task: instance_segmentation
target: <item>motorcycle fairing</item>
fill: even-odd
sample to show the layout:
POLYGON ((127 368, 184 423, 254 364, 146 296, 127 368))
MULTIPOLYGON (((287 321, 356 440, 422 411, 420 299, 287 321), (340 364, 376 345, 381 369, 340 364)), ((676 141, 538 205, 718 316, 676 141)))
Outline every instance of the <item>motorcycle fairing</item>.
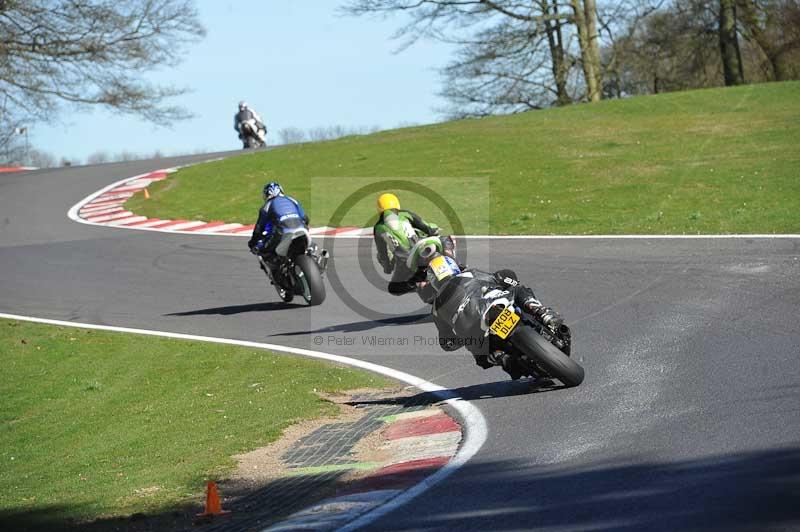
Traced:
POLYGON ((294 228, 288 228, 284 229, 279 242, 275 249, 276 254, 282 257, 286 257, 291 244, 296 238, 305 238, 309 241, 309 233, 308 229, 302 226, 299 226, 294 228))

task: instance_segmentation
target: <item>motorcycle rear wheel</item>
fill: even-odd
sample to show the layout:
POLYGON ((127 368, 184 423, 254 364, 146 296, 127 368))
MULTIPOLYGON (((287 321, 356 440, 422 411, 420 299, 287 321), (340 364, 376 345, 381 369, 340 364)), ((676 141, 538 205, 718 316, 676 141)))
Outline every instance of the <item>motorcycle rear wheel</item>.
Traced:
POLYGON ((551 377, 559 380, 568 387, 578 386, 583 382, 585 374, 582 367, 532 329, 523 326, 517 329, 509 340, 513 344, 551 377))
POLYGON ((321 304, 325 299, 326 294, 325 289, 319 268, 316 262, 309 255, 300 255, 295 260, 295 276, 298 290, 298 294, 302 296, 310 306, 315 306, 321 304))

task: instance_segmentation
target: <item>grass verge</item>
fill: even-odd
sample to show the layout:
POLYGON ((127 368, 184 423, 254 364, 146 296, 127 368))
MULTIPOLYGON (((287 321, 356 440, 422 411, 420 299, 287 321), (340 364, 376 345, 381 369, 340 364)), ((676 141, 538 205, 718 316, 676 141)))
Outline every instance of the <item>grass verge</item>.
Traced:
POLYGON ((277 439, 285 427, 300 420, 337 414, 338 408, 313 393, 386 386, 387 380, 356 370, 298 357, 283 356, 261 350, 213 344, 0 320, 0 350, 4 367, 0 390, 3 400, 0 406, 0 522, 20 524, 46 514, 48 522, 68 522, 120 515, 162 512, 203 492, 205 480, 223 478, 236 466, 231 456, 263 446, 277 439))
MULTIPOLYGON (((427 185, 442 195, 460 214, 467 234, 562 234, 799 233, 800 225, 800 149, 800 81, 655 95, 518 114, 395 130, 327 142, 291 146, 191 167, 152 187, 150 201, 137 195, 126 205, 136 213, 153 217, 216 220, 253 224, 259 207, 260 191, 265 180, 277 179, 306 205, 314 226, 328 225, 339 203, 362 183, 381 178, 403 178, 427 185)), ((374 193, 354 205, 341 224, 365 226, 374 218, 374 193)), ((437 223, 444 218, 424 195, 401 193, 403 204, 437 223)))

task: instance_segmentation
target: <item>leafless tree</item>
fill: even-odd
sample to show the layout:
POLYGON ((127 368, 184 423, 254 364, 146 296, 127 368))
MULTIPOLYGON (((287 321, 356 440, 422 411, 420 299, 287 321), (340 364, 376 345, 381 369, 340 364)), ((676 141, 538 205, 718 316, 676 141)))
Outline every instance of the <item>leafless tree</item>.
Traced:
POLYGON ((594 102, 601 100, 602 81, 599 38, 597 30, 596 0, 569 0, 572 8, 572 19, 576 27, 582 59, 581 64, 587 86, 587 97, 589 101, 594 102))
POLYGON ((108 152, 103 150, 94 152, 87 157, 87 164, 100 164, 110 162, 111 158, 108 152))
POLYGON ((27 110, 23 109, 16 113, 12 114, 11 109, 13 105, 7 96, 3 96, 0 102, 0 149, 5 156, 6 160, 10 162, 16 160, 23 156, 27 148, 29 124, 33 123, 33 118, 27 110))
POLYGON ((353 135, 365 135, 377 132, 382 129, 378 126, 364 126, 348 127, 341 125, 333 125, 331 126, 320 126, 308 129, 307 131, 294 127, 288 127, 278 130, 278 134, 281 144, 294 144, 308 141, 315 142, 325 141, 353 135))
POLYGON ((56 166, 56 159, 52 154, 33 148, 35 149, 30 149, 27 158, 22 163, 26 165, 38 168, 50 168, 56 166))
POLYGON ((301 129, 294 127, 287 127, 279 130, 277 133, 280 139, 281 144, 292 144, 304 142, 306 138, 305 133, 301 129))
POLYGON ((156 68, 176 65, 187 44, 199 39, 204 33, 191 0, 0 0, 0 102, 4 105, 0 125, 4 131, 20 120, 51 120, 64 103, 79 106, 100 106, 140 116, 157 124, 165 124, 191 116, 184 109, 168 105, 168 99, 184 92, 181 88, 153 85, 144 79, 143 74, 156 68))
MULTIPOLYGON (((616 28, 603 51, 606 93, 617 95, 660 92, 719 86, 744 82, 764 82, 773 80, 796 79, 800 76, 800 0, 735 0, 733 15, 730 5, 724 6, 717 0, 673 0, 647 6, 647 0, 639 0, 646 6, 635 18, 622 19, 628 30, 616 28), (729 9, 728 15, 721 15, 722 7, 729 9)), ((601 26, 604 17, 601 9, 601 26)))
POLYGON ((307 135, 311 141, 323 141, 336 139, 353 134, 358 134, 340 125, 326 126, 322 126, 309 129, 307 135))
POLYGON ((739 20, 743 28, 743 38, 756 44, 764 57, 769 79, 780 81, 800 78, 800 0, 738 0, 739 20))
POLYGON ((669 0, 604 0, 598 6, 598 32, 601 43, 601 55, 603 75, 603 92, 605 97, 623 97, 626 93, 624 89, 630 81, 626 79, 625 62, 631 52, 628 40, 633 33, 639 31, 649 16, 663 8, 669 0))
POLYGON ((595 0, 533 0, 526 2, 511 0, 351 0, 342 8, 345 13, 356 16, 374 14, 380 15, 405 14, 408 19, 393 36, 403 40, 402 48, 421 38, 431 38, 459 45, 456 61, 444 68, 445 87, 442 94, 455 105, 450 114, 473 115, 529 109, 546 105, 570 103, 574 97, 569 92, 569 72, 573 65, 580 65, 584 75, 582 84, 573 83, 573 89, 582 88, 588 101, 598 101, 602 96, 600 51, 595 0), (573 38, 578 42, 576 53, 572 53, 573 38))
POLYGON ((725 85, 739 85, 744 83, 744 75, 741 54, 738 37, 736 0, 719 0, 718 15, 719 24, 718 27, 718 36, 725 83, 725 85))
POLYGON ((616 39, 606 53, 613 58, 614 66, 610 80, 619 94, 633 94, 656 93, 721 85, 722 75, 717 29, 718 16, 710 0, 676 0, 663 8, 651 12, 631 26, 625 35, 616 39))
POLYGON ((462 40, 454 61, 442 69, 444 87, 440 94, 450 102, 450 106, 444 110, 446 115, 452 118, 514 112, 540 108, 554 104, 566 104, 572 101, 567 89, 567 77, 565 69, 552 59, 547 33, 518 20, 501 20, 497 24, 480 31, 469 40, 462 40))
POLYGON ((143 158, 142 156, 136 153, 126 150, 117 153, 111 158, 115 162, 125 162, 139 160, 143 158))
POLYGON ((308 130, 307 134, 309 139, 313 142, 323 141, 333 139, 330 135, 327 127, 315 127, 308 130))

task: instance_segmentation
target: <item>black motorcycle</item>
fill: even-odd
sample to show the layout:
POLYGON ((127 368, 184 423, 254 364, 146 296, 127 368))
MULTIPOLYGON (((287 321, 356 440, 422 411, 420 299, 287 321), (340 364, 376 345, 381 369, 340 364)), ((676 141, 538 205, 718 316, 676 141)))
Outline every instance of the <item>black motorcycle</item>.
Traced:
POLYGON ((571 358, 571 333, 569 328, 562 324, 557 325, 545 324, 538 318, 515 306, 505 298, 499 297, 493 301, 488 302, 483 318, 487 336, 492 335, 491 345, 518 359, 522 366, 527 369, 533 378, 555 378, 568 387, 579 386, 584 379, 584 369, 571 358))
MULTIPOLYGON (((567 387, 579 386, 584 378, 584 369, 570 357, 572 340, 570 328, 560 323, 550 321, 546 323, 539 317, 515 306, 513 298, 508 291, 498 286, 494 288, 486 285, 475 298, 479 298, 474 316, 489 343, 489 351, 494 356, 505 353, 515 358, 517 362, 516 366, 524 369, 524 373, 535 378, 550 378, 559 380, 567 387)), ((444 257, 434 258, 427 264, 428 279, 436 278, 437 261, 444 257)), ((459 309, 458 314, 467 306, 469 300, 465 300, 459 309)), ((434 313, 438 312, 434 298, 434 313)))
POLYGON ((327 251, 319 247, 310 237, 307 228, 298 228, 282 234, 279 243, 276 248, 276 259, 278 263, 274 277, 267 261, 260 253, 258 257, 262 269, 267 274, 282 300, 287 303, 292 301, 295 295, 301 296, 310 306, 320 305, 325 299, 326 293, 322 278, 330 256, 327 251))

